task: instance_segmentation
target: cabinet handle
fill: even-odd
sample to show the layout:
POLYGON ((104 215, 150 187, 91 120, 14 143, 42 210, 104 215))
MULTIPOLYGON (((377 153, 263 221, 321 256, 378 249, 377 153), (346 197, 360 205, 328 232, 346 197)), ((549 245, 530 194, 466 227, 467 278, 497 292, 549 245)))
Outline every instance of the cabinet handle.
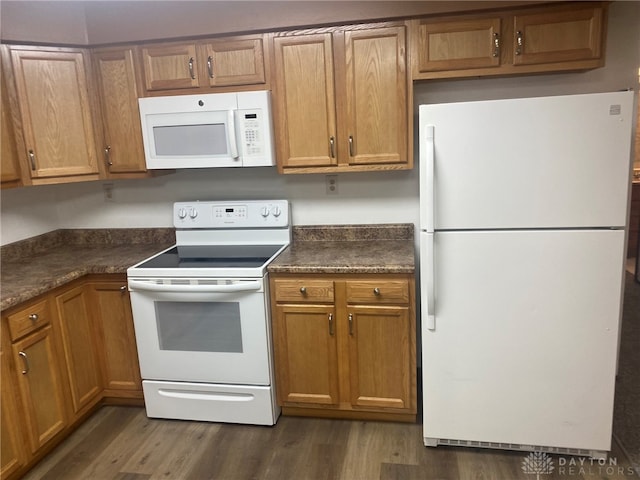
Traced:
POLYGON ((191 79, 195 79, 194 65, 194 61, 193 57, 190 57, 188 63, 189 72, 191 79))
POLYGON ((35 155, 34 151, 33 150, 29 150, 28 153, 29 158, 31 167, 31 169, 35 171, 36 170, 35 155))
POLYGON ((493 57, 499 57, 500 53, 500 37, 499 33, 494 33, 493 36, 493 54, 492 52, 493 57))
POLYGON ((207 61, 207 65, 209 77, 212 79, 214 78, 213 65, 213 60, 212 56, 208 56, 207 61))
POLYGON ((381 294, 380 289, 376 287, 376 288, 373 289, 373 291, 374 295, 379 296, 381 294))
POLYGON ((24 375, 28 373, 30 369, 30 368, 27 355, 25 352, 21 351, 17 354, 21 357, 22 357, 24 365, 24 368, 21 373, 24 375))
POLYGON ((110 152, 111 148, 110 145, 107 145, 104 149, 105 163, 106 161, 107 166, 112 166, 113 164, 113 163, 110 158, 110 152))
POLYGON ((334 328, 333 315, 334 314, 330 313, 328 315, 329 328, 329 332, 330 336, 333 336, 334 334, 334 328))
POLYGON ((302 286, 299 290, 301 294, 304 294, 302 295, 306 294, 306 287, 302 286))
POLYGON ((34 322, 38 321, 39 317, 38 314, 33 313, 35 314, 30 314, 28 318, 32 321, 34 322))
POLYGON ((354 157, 354 145, 353 136, 350 135, 348 138, 349 146, 349 153, 350 157, 354 157))
POLYGON ((335 158, 335 139, 332 135, 329 140, 330 148, 330 154, 331 158, 335 158))
POLYGON ((127 286, 125 285, 120 287, 120 291, 123 293, 127 292, 127 286))
POLYGON ((519 31, 516 32, 516 44, 515 55, 521 55, 523 50, 523 44, 524 40, 523 36, 523 32, 519 30, 519 31))
POLYGON ((352 337, 353 333, 353 314, 350 313, 348 316, 349 333, 352 337))

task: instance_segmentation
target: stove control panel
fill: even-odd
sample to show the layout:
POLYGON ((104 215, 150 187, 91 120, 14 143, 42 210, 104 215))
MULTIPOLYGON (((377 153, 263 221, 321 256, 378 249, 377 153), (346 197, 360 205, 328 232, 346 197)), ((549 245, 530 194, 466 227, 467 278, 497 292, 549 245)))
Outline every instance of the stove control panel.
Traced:
POLYGON ((175 203, 173 211, 174 224, 175 228, 188 229, 211 228, 215 229, 222 228, 276 228, 289 226, 289 205, 287 200, 269 200, 261 201, 252 200, 246 201, 212 202, 214 201, 179 202, 175 203))

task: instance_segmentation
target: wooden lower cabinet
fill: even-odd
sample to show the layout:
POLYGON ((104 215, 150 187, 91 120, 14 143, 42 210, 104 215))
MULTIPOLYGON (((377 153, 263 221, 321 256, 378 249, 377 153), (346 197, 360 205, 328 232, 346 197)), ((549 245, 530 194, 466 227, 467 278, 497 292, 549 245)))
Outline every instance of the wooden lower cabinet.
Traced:
POLYGON ((276 305, 276 316, 278 324, 276 342, 279 356, 277 385, 279 396, 283 403, 322 405, 339 405, 339 391, 337 342, 334 328, 332 324, 335 320, 335 307, 331 305, 276 305))
POLYGON ((65 364, 70 388, 72 413, 75 418, 99 401, 102 388, 97 354, 96 335, 89 313, 88 304, 88 295, 83 283, 55 297, 64 355, 65 364))
POLYGON ((15 342, 12 347, 14 361, 16 365, 17 382, 26 423, 23 427, 27 438, 31 453, 34 454, 46 445, 67 427, 66 404, 66 399, 61 376, 62 371, 51 325, 48 325, 15 342))
POLYGON ((417 400, 416 388, 415 303, 414 281, 412 276, 402 274, 357 276, 343 275, 316 275, 270 274, 276 384, 279 404, 283 407, 283 414, 349 418, 415 421, 417 400))
POLYGON ((114 398, 125 397, 142 399, 142 387, 132 315, 126 277, 117 275, 115 279, 110 280, 102 279, 91 280, 87 285, 91 296, 92 315, 98 334, 98 349, 100 353, 104 392, 104 396, 114 398))
POLYGON ((19 470, 25 464, 26 460, 24 448, 24 441, 21 429, 24 423, 24 417, 17 403, 17 391, 10 366, 10 362, 9 355, 4 352, 0 352, 0 410, 0 478, 5 479, 19 470))
POLYGON ((142 394, 130 303, 126 285, 126 275, 90 275, 2 312, 0 343, 1 389, 1 403, 0 480, 12 480, 19 478, 70 433, 105 400, 121 404, 142 405, 142 394))

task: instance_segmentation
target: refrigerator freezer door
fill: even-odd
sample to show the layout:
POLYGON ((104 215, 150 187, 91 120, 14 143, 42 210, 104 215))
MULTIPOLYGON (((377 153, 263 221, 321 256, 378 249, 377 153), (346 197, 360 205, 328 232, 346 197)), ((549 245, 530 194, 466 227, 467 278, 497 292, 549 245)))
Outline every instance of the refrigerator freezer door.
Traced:
POLYGON ((616 230, 445 232, 435 234, 436 306, 434 331, 422 327, 423 355, 423 394, 424 436, 427 443, 442 439, 605 451, 610 449, 617 344, 622 294, 624 231, 616 230))
POLYGON ((435 230, 466 229, 625 226, 629 183, 633 92, 610 93, 427 105, 420 106, 421 191, 421 228, 425 230, 426 209, 435 208, 435 230), (426 180, 427 169, 423 158, 428 150, 429 125, 434 125, 433 134, 435 146, 435 192, 430 192, 426 180))

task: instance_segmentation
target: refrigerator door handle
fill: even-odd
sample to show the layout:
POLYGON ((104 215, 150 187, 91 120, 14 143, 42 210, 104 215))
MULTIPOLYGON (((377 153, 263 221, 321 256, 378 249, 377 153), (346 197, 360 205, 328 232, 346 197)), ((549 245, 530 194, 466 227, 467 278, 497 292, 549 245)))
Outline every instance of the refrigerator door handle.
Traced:
MULTIPOLYGON (((421 251, 421 271, 423 272, 421 286, 421 298, 426 300, 426 326, 427 330, 435 330, 435 262, 434 237, 434 233, 425 233, 423 247, 421 251)), ((423 309, 425 308, 423 304, 423 309)))
POLYGON ((435 199, 435 158, 434 125, 426 125, 424 133, 425 139, 425 152, 426 156, 425 175, 425 197, 424 201, 427 203, 422 205, 426 210, 426 223, 425 228, 428 233, 434 233, 435 199))

